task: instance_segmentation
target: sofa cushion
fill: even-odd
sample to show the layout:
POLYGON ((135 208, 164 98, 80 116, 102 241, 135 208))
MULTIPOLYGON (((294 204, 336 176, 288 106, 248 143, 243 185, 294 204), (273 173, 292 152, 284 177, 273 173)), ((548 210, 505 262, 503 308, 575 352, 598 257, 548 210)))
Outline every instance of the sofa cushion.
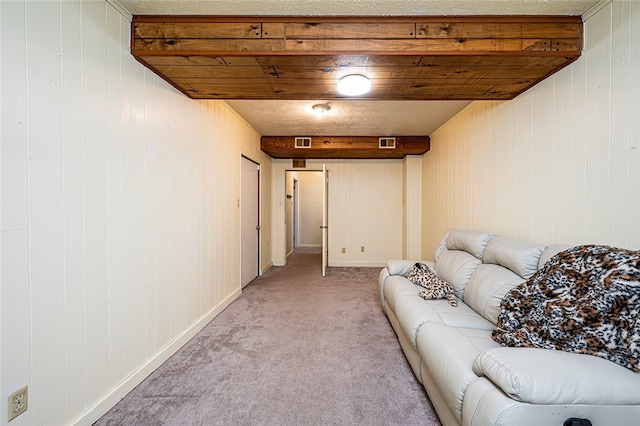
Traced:
POLYGON ((464 301, 485 318, 495 324, 501 309, 500 304, 503 297, 512 289, 536 272, 539 259, 545 248, 544 246, 531 244, 500 237, 494 237, 489 242, 484 253, 483 265, 479 265, 463 291, 464 301))
POLYGON ((547 261, 557 254, 568 249, 572 248, 573 246, 566 244, 552 244, 544 251, 540 257, 539 263, 538 265, 538 269, 541 269, 547 261))
POLYGON ((640 418, 640 405, 600 404, 589 405, 583 404, 530 404, 517 401, 507 396, 504 392, 485 377, 480 377, 469 385, 465 393, 462 416, 464 425, 515 425, 520 426, 563 425, 564 421, 570 418, 578 418, 589 419, 593 425, 637 426, 640 418))
POLYGON ((487 377, 513 399, 533 404, 590 404, 605 405, 610 404, 623 405, 640 404, 640 373, 635 373, 624 367, 591 355, 575 354, 555 350, 532 348, 520 348, 498 347, 481 352, 473 362, 473 371, 477 374, 487 377))
POLYGON ((484 263, 500 265, 507 268, 521 277, 527 279, 537 272, 540 257, 545 250, 547 246, 532 244, 502 237, 494 237, 487 245, 484 255, 484 263))
POLYGON ((436 250, 436 262, 445 250, 452 250, 465 251, 471 254, 478 259, 482 259, 486 246, 493 237, 492 233, 460 229, 449 229, 443 236, 436 250))
POLYGON ((452 229, 450 229, 444 233, 440 239, 435 249, 434 256, 434 260, 436 263, 442 253, 447 250, 447 240, 449 235, 452 231, 452 229))
POLYGON ((462 404, 465 392, 470 383, 479 378, 472 368, 473 362, 478 354, 488 349, 498 346, 490 337, 490 332, 486 330, 478 330, 462 328, 456 328, 437 323, 426 323, 421 327, 417 337, 417 348, 423 360, 423 368, 429 372, 452 413, 456 416, 457 420, 462 424, 462 404))
POLYGON ((493 264, 482 264, 477 269, 471 278, 464 291, 464 300, 466 304, 489 321, 496 325, 501 310, 501 302, 503 298, 511 289, 524 282, 524 279, 510 270, 501 266, 493 264))
POLYGON ((417 295, 402 294, 395 298, 396 302, 393 311, 396 315, 404 333, 414 346, 416 345, 416 337, 419 330, 425 323, 436 322, 458 327, 465 327, 490 331, 494 326, 493 324, 478 315, 470 308, 461 302, 457 307, 453 307, 445 300, 432 300, 428 301, 424 300, 417 295))
POLYGON ((453 307, 444 300, 423 300, 419 295, 421 287, 414 285, 403 276, 389 276, 386 281, 383 290, 386 303, 386 309, 393 311, 406 337, 415 348, 417 332, 425 322, 438 322, 458 327, 487 330, 492 330, 496 325, 479 316, 474 310, 462 303, 458 303, 458 307, 453 307))
POLYGON ((436 274, 452 285, 455 295, 459 298, 463 298, 464 289, 475 270, 481 264, 481 260, 465 251, 453 250, 446 250, 440 257, 436 263, 436 274))
POLYGON ((387 278, 383 289, 384 297, 389 308, 396 312, 397 301, 400 296, 406 294, 417 296, 420 290, 421 289, 402 276, 396 275, 392 275, 387 278))
MULTIPOLYGON (((409 271, 415 264, 417 260, 396 259, 386 261, 386 267, 388 270, 390 275, 399 275, 406 276, 409 271)), ((433 269, 435 268, 434 262, 428 261, 420 261, 433 269)))

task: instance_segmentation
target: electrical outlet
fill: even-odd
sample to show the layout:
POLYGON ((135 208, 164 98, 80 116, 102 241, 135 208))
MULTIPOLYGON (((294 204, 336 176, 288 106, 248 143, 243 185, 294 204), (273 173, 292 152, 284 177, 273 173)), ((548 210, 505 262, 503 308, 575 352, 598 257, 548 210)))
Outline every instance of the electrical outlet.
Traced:
POLYGON ((346 253, 346 248, 344 247, 341 248, 341 253, 344 253, 342 254, 346 253))
POLYGON ((10 421, 27 410, 28 406, 28 386, 24 386, 11 394, 8 399, 8 421, 10 421))
POLYGON ((361 246, 361 252, 365 252, 365 246, 361 246))

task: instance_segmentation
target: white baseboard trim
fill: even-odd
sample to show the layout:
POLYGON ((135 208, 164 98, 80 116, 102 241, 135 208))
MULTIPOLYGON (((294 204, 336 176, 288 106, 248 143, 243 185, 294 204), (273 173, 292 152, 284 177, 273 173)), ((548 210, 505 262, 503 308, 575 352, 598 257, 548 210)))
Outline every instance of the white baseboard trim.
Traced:
POLYGON ((262 275, 272 268, 274 266, 273 263, 274 262, 269 262, 269 264, 263 267, 262 267, 260 275, 262 275))
POLYGON ((330 267, 386 267, 386 261, 330 261, 328 265, 330 267))
POLYGON ((236 299, 241 295, 243 289, 239 288, 231 294, 210 311, 161 350, 156 355, 128 377, 100 401, 92 407, 87 410, 82 416, 72 422, 71 425, 84 426, 90 426, 106 413, 162 364, 166 361, 199 332, 212 320, 236 299))

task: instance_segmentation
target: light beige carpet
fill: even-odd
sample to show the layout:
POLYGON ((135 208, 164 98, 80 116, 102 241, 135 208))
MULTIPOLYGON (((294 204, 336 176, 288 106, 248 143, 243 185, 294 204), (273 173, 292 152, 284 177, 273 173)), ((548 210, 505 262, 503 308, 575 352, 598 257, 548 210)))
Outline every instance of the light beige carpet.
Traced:
POLYGON ((97 425, 434 425, 440 424, 423 388, 415 378, 400 348, 396 337, 380 307, 377 292, 377 278, 380 268, 329 268, 326 278, 321 277, 319 250, 303 249, 295 252, 285 267, 275 267, 245 288, 243 294, 187 344, 98 421, 97 425))

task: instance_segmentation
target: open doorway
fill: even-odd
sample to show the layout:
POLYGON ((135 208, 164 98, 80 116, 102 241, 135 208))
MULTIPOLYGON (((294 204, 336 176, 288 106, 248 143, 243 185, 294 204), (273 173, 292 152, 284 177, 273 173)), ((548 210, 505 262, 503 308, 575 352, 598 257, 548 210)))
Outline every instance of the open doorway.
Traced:
POLYGON ((323 203, 324 175, 322 171, 285 171, 286 209, 285 219, 286 223, 287 253, 287 258, 296 250, 317 253, 320 262, 323 244, 323 203))

